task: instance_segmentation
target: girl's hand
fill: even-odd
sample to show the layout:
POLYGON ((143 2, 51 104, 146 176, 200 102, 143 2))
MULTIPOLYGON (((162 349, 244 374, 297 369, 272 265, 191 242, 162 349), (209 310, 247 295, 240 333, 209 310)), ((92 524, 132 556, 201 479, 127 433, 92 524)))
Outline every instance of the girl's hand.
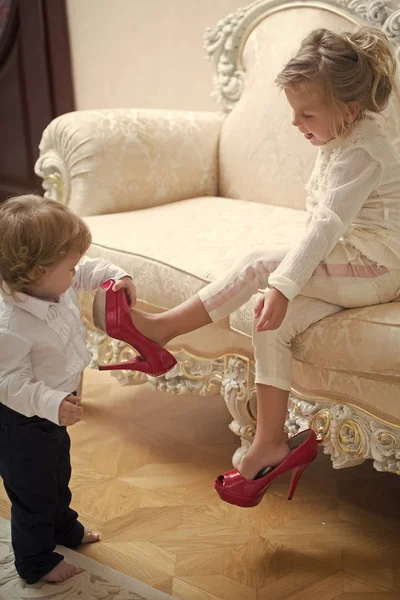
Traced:
POLYGON ((281 325, 286 315, 289 301, 283 294, 276 289, 271 289, 266 294, 258 303, 254 309, 255 318, 259 319, 255 330, 258 332, 278 329, 281 325))
POLYGON ((65 398, 62 401, 59 407, 59 424, 63 426, 70 426, 78 422, 82 419, 83 415, 83 409, 80 405, 81 397, 70 394, 65 398))
POLYGON ((113 291, 117 291, 122 288, 124 289, 131 307, 135 305, 137 297, 136 294, 136 289, 133 283, 131 277, 125 276, 119 280, 115 283, 112 289, 113 291))

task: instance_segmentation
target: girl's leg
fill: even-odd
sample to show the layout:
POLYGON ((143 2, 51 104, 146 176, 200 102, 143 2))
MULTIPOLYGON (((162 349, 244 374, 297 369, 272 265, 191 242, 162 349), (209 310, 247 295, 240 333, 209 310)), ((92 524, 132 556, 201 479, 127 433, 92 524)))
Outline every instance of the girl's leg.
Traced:
POLYGON ((273 271, 287 253, 288 249, 280 247, 276 250, 272 249, 267 252, 256 251, 246 256, 225 274, 204 288, 200 292, 178 306, 159 314, 150 314, 132 308, 132 318, 135 325, 145 336, 163 346, 174 338, 219 320, 227 316, 244 304, 256 293, 267 286, 269 274, 273 271))
POLYGON ((284 427, 287 410, 288 395, 291 388, 291 381, 292 357, 291 344, 293 339, 314 323, 341 310, 339 306, 315 299, 299 296, 289 305, 287 314, 280 328, 276 330, 259 332, 255 331, 255 321, 253 328, 253 342, 256 364, 257 414, 257 425, 255 438, 252 445, 238 467, 239 472, 247 479, 253 479, 263 467, 278 465, 289 453, 289 448, 285 442, 284 427))
POLYGON ((289 392, 275 387, 261 384, 256 384, 257 398, 257 426, 255 438, 252 445, 247 453, 243 458, 239 466, 240 473, 247 479, 253 479, 261 468, 267 466, 273 466, 277 465, 284 460, 289 453, 289 449, 284 432, 285 419, 286 417, 289 392))
POLYGON ((274 331, 256 332, 253 327, 253 341, 256 363, 257 403, 257 428, 254 442, 239 466, 239 471, 247 478, 253 478, 262 467, 278 465, 282 450, 282 437, 287 405, 288 393, 291 388, 292 340, 314 323, 339 311, 344 307, 352 307, 372 305, 393 300, 400 287, 400 271, 390 272, 386 269, 379 267, 359 254, 356 250, 339 243, 328 258, 316 270, 300 296, 290 303, 285 319, 280 328, 274 331))
POLYGON ((181 304, 165 312, 156 314, 145 313, 134 308, 131 309, 132 319, 134 324, 140 332, 153 341, 164 346, 171 340, 178 336, 200 328, 213 322, 198 294, 196 294, 181 304))
MULTIPOLYGON (((132 309, 133 322, 139 330, 150 339, 164 345, 173 338, 224 318, 244 304, 258 291, 267 288, 269 274, 274 271, 286 255, 290 247, 270 247, 264 252, 257 251, 248 255, 225 274, 204 288, 200 292, 178 306, 163 313, 153 315, 132 309)), ((400 271, 389 273, 387 269, 378 266, 364 257, 355 249, 343 242, 339 242, 329 256, 317 268, 312 277, 302 291, 302 295, 346 307, 366 306, 391 301, 400 284, 400 271)))

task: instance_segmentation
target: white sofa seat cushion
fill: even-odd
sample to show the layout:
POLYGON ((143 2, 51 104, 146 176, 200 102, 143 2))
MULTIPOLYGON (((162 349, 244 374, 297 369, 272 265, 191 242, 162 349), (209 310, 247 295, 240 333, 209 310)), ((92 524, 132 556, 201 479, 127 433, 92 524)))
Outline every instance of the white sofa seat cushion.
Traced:
MULTIPOLYGON (((87 254, 93 257, 102 256, 116 263, 132 275, 138 290, 138 296, 141 300, 162 308, 171 308, 186 299, 223 273, 245 254, 275 244, 295 243, 304 231, 307 215, 305 211, 216 197, 202 197, 146 209, 114 214, 90 216, 85 219, 92 232, 93 242, 87 254)), ((238 323, 236 317, 234 326, 240 330, 240 318, 238 323)))

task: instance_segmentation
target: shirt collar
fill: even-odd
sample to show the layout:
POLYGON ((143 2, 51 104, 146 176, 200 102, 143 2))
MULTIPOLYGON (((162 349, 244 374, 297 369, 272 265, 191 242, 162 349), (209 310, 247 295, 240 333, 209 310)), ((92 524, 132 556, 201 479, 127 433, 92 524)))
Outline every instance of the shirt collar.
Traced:
POLYGON ((51 306, 55 305, 58 303, 44 300, 22 293, 18 293, 15 298, 9 293, 10 291, 7 285, 3 283, 4 290, 3 297, 6 303, 11 304, 26 311, 43 320, 47 319, 48 312, 51 306))
POLYGON ((379 132, 381 133, 378 118, 372 114, 368 114, 359 121, 356 121, 351 129, 347 132, 333 139, 322 146, 319 147, 323 153, 328 152, 328 153, 337 148, 344 145, 352 139, 365 135, 369 137, 379 132))

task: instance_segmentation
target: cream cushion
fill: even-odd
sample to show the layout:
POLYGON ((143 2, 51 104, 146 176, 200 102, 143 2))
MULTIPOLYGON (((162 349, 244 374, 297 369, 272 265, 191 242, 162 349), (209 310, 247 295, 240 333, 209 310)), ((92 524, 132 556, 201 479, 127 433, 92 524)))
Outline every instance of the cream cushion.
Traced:
POLYGON ((293 341, 293 388, 297 391, 313 390, 312 395, 328 398, 335 402, 343 400, 348 404, 360 407, 370 414, 400 426, 400 302, 393 302, 388 304, 357 309, 346 310, 329 317, 312 326, 293 341))
MULTIPOLYGON (((327 398, 336 403, 342 401, 355 407, 360 407, 370 415, 400 426, 400 302, 394 302, 383 305, 346 310, 326 318, 310 327, 293 341, 292 346, 293 360, 292 387, 295 392, 299 392, 312 399, 313 396, 327 398)), ((230 327, 251 335, 252 310, 256 298, 231 316, 230 327)))

